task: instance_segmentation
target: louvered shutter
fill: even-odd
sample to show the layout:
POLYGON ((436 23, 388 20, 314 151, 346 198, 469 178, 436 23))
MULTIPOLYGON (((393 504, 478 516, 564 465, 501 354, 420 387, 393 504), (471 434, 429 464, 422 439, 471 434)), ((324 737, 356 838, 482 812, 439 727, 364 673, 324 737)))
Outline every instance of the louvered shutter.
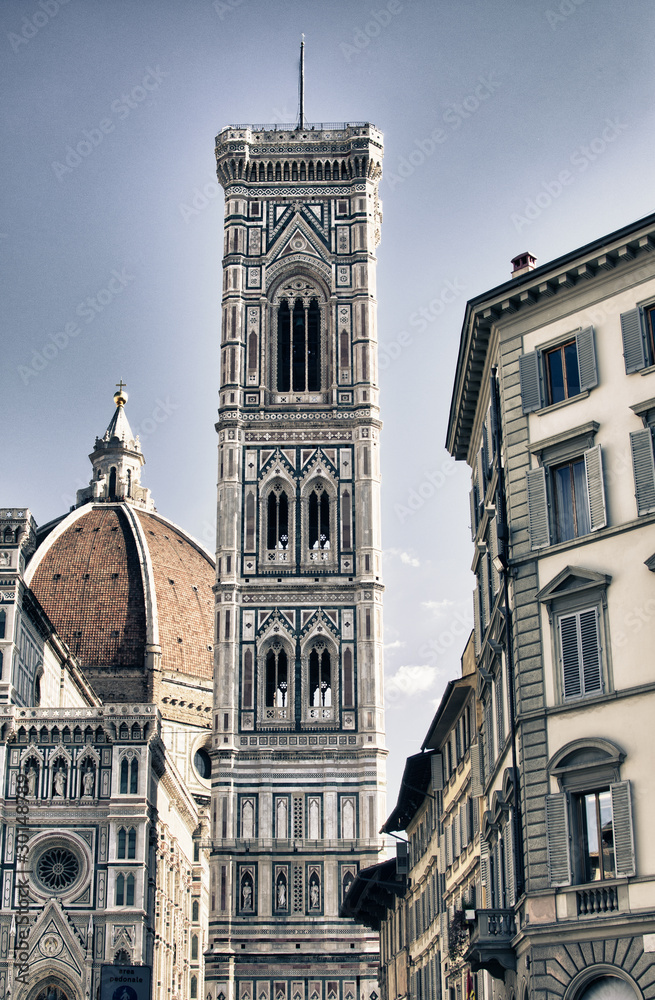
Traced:
POLYGON ((485 890, 485 899, 486 907, 490 909, 489 876, 489 843, 481 837, 480 842, 480 879, 482 888, 485 890))
POLYGON ((474 610, 474 644, 476 656, 480 654, 482 646, 482 628, 480 610, 480 599, 479 584, 477 581, 476 584, 473 596, 474 610))
POLYGON ((524 414, 538 410, 543 406, 541 392, 540 361, 538 351, 532 351, 519 356, 519 365, 520 387, 522 402, 522 410, 524 414))
POLYGON ((453 859, 458 858, 461 852, 461 848, 460 827, 458 814, 455 812, 452 825, 453 840, 452 853, 453 859))
POLYGON ((584 452, 591 531, 597 530, 606 526, 607 520, 604 491, 601 446, 599 445, 584 452))
POLYGON ((631 432, 630 436, 638 516, 655 511, 655 464, 653 450, 653 437, 650 427, 642 430, 631 432))
POLYGON ((564 698, 580 696, 581 692, 580 663, 578 639, 578 617, 575 613, 571 615, 563 615, 559 620, 560 646, 564 691, 564 698))
POLYGON ((475 540, 477 529, 477 492, 475 484, 473 484, 469 496, 470 504, 471 532, 472 540, 475 540))
POLYGON ((545 470, 542 466, 526 471, 526 477, 529 524, 529 530, 532 550, 550 546, 550 537, 545 470))
POLYGON ((485 729, 484 736, 487 750, 486 759, 486 768, 487 774, 491 774, 493 770, 495 760, 494 749, 493 719, 493 710, 491 696, 491 692, 489 692, 488 699, 485 705, 484 717, 485 719, 485 729))
POLYGON ((483 771, 481 757, 481 742, 477 738, 471 745, 471 794, 475 797, 481 796, 483 792, 482 779, 482 773, 483 771))
POLYGON ((476 458, 476 474, 478 489, 478 501, 480 505, 484 504, 487 482, 487 473, 485 453, 485 449, 483 445, 478 452, 476 458))
POLYGON ((545 800, 546 810, 547 844, 547 856, 550 886, 566 886, 571 883, 571 865, 569 845, 569 832, 568 803, 566 793, 547 795, 545 800))
POLYGON ((501 663, 497 677, 494 682, 496 709, 496 734, 498 753, 504 744, 504 715, 503 694, 502 671, 502 661, 501 663))
POLYGON ((441 753, 436 753, 431 756, 431 773, 432 789, 435 791, 439 791, 443 790, 443 762, 441 753))
POLYGON ((465 806, 463 803, 459 808, 459 825, 460 831, 461 849, 463 850, 468 843, 467 825, 466 821, 465 806))
POLYGON ((620 316, 621 324, 625 369, 627 374, 633 373, 646 367, 646 350, 641 317, 638 308, 625 313, 620 316))
POLYGON ((482 593, 483 628, 483 632, 489 626, 491 610, 490 608, 489 581, 489 566, 486 552, 483 552, 479 559, 480 579, 480 585, 482 593))
POLYGON ((447 869, 453 862, 452 849, 452 834, 451 827, 449 827, 444 831, 445 837, 445 865, 447 869))
POLYGON ((582 668, 584 693, 589 694, 602 691, 602 679, 600 641, 598 625, 598 613, 596 607, 579 613, 580 629, 580 643, 582 655, 582 668))
POLYGON ((494 596, 497 594, 500 586, 499 574, 494 561, 498 554, 498 536, 497 532, 498 526, 498 518, 494 517, 489 526, 489 540, 491 572, 491 588, 494 596))
POLYGON ((505 879, 507 902, 507 906, 511 907, 514 903, 514 850, 513 837, 512 814, 510 814, 504 829, 505 857, 505 879))
POLYGON ((636 872, 632 816, 630 781, 624 781, 610 785, 613 821, 614 843, 617 877, 633 876, 636 872))
POLYGON ((588 390, 594 387, 598 384, 598 379, 593 326, 582 330, 576 335, 576 345, 577 349, 580 383, 581 390, 588 390))

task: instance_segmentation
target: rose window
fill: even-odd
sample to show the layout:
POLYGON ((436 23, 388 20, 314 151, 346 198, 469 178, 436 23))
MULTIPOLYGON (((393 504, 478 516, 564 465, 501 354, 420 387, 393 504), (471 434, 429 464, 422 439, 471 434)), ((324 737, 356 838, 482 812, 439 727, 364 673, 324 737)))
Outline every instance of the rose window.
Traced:
POLYGON ((65 848, 51 848, 43 853, 39 858, 36 867, 36 873, 39 880, 49 890, 56 891, 69 888, 76 880, 80 873, 80 865, 78 859, 73 852, 65 848))

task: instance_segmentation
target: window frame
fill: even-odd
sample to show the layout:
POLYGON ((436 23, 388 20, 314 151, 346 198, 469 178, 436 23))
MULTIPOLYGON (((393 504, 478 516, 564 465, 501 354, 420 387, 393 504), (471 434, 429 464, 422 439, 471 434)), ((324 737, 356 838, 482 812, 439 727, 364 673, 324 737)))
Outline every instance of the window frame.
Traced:
MULTIPOLYGON (((542 460, 540 465, 526 470, 526 483, 528 507, 528 528, 531 550, 536 550, 560 544, 574 543, 578 540, 606 527, 608 523, 602 449, 600 444, 587 447, 589 435, 576 435, 561 443, 567 447, 546 448, 543 443, 530 449, 542 460), (560 537, 561 526, 557 517, 555 480, 554 475, 558 470, 568 465, 572 467, 575 461, 584 461, 584 479, 586 486, 586 500, 589 530, 566 538, 560 537)), ((593 441, 593 430, 590 435, 593 441)))
MULTIPOLYGON (((598 368, 595 344, 595 332, 593 326, 576 328, 551 342, 541 345, 533 350, 525 352, 519 356, 519 375, 522 410, 523 414, 537 412, 564 405, 585 397, 589 391, 598 385, 598 368), (548 358, 563 349, 575 342, 580 390, 571 394, 566 393, 562 399, 553 401, 548 358)), ((567 377, 564 373, 564 388, 567 389, 567 377)), ((566 366, 563 362, 563 372, 566 373, 566 366)))
POLYGON ((590 699, 607 696, 613 692, 612 658, 608 616, 607 591, 612 577, 594 571, 566 567, 548 584, 537 593, 537 600, 546 606, 551 634, 551 658, 554 694, 557 705, 574 707, 590 699), (580 626, 577 631, 580 680, 580 693, 567 695, 564 656, 561 638, 561 624, 564 619, 576 617, 591 611, 595 611, 596 623, 599 688, 585 692, 583 679, 584 661, 580 656, 581 648, 580 626))
POLYGON ((627 780, 621 780, 620 770, 626 755, 619 747, 604 738, 583 738, 566 745, 557 752, 548 764, 549 775, 557 779, 559 791, 547 795, 545 800, 548 877, 551 886, 586 885, 600 886, 636 874, 636 862, 631 783, 627 780), (583 855, 589 851, 583 844, 584 833, 581 827, 579 811, 585 796, 598 794, 609 790, 612 816, 615 873, 602 878, 589 880, 583 855))

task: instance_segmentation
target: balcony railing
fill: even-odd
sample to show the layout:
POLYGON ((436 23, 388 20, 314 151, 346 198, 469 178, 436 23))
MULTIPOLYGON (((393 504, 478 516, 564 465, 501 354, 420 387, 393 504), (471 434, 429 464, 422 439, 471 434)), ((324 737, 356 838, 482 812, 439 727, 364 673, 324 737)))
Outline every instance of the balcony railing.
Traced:
POLYGON ((346 123, 340 122, 306 123, 301 127, 296 122, 260 124, 235 124, 224 127, 218 134, 220 135, 227 131, 238 130, 249 130, 255 132, 262 132, 279 131, 284 132, 342 130, 355 127, 358 128, 369 126, 369 122, 362 122, 352 121, 346 123))
POLYGON ((619 902, 617 888, 613 886, 580 889, 576 891, 577 905, 577 913, 581 916, 619 911, 619 902))
POLYGON ((464 957, 470 965, 472 971, 487 970, 493 977, 504 980, 506 971, 516 971, 516 956, 511 942, 516 933, 516 925, 514 911, 509 909, 490 909, 488 910, 476 910, 475 919, 472 929, 469 947, 464 957))

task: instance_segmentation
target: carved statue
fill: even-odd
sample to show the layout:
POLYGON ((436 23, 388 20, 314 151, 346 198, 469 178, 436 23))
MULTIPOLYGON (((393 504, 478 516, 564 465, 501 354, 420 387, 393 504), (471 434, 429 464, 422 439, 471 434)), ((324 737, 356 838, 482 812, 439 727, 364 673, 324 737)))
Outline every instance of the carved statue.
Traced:
POLYGON ((66 772, 64 768, 60 768, 55 772, 54 779, 54 787, 55 795, 61 797, 65 797, 66 783, 66 772))
POLYGON ((89 767, 85 772, 82 779, 83 783, 83 795, 85 796, 92 797, 94 790, 94 783, 95 773, 93 768, 89 767))
POLYGON ((36 793, 36 785, 38 773, 36 767, 31 763, 26 770, 27 788, 27 793, 28 797, 35 797, 36 793))

